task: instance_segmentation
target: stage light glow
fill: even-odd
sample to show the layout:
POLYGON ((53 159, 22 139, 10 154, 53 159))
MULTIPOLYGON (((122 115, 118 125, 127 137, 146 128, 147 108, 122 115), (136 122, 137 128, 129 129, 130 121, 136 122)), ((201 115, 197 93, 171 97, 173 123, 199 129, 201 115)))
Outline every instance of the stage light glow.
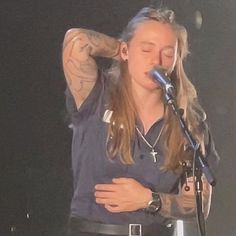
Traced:
POLYGON ((195 12, 195 25, 196 29, 200 30, 202 26, 203 22, 203 18, 201 12, 197 10, 195 12))

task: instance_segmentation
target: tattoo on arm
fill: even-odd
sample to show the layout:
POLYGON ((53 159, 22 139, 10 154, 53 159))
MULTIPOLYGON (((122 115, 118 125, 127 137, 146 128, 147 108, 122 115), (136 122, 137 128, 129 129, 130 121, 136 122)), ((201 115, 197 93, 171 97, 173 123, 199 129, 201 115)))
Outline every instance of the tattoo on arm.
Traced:
POLYGON ((94 55, 99 56, 101 56, 111 58, 118 54, 119 50, 119 44, 118 40, 115 39, 100 33, 93 31, 89 31, 85 30, 83 31, 87 33, 87 36, 92 46, 93 51, 94 55))
POLYGON ((181 199, 179 195, 165 194, 161 194, 162 206, 162 208, 160 212, 163 216, 170 218, 181 218, 190 217, 195 215, 195 204, 194 199, 181 199), (185 201, 192 201, 188 203, 188 205, 184 205, 185 201))
POLYGON ((69 87, 75 99, 78 109, 91 91, 93 87, 96 82, 97 76, 97 67, 96 63, 94 59, 95 56, 112 57, 116 55, 119 50, 119 43, 117 40, 103 34, 88 30, 82 29, 75 29, 70 31, 66 34, 63 46, 63 66, 66 79, 69 87))
MULTIPOLYGON (((165 217, 172 218, 177 219, 175 218, 180 218, 184 219, 185 218, 194 217, 196 213, 196 203, 194 191, 193 194, 187 192, 182 188, 180 191, 180 193, 176 195, 172 194, 168 194, 160 193, 160 195, 162 202, 162 207, 160 213, 162 215, 165 217)), ((208 216, 210 207, 211 199, 211 187, 207 182, 205 178, 203 178, 203 192, 202 196, 203 200, 203 206, 205 218, 208 216)), ((193 184, 190 188, 192 187, 193 189, 193 184)))
POLYGON ((63 45, 63 50, 70 44, 73 42, 79 42, 86 41, 86 45, 83 46, 89 46, 91 51, 90 50, 91 56, 99 56, 111 58, 118 54, 119 52, 120 43, 118 40, 101 33, 96 32, 91 30, 81 29, 75 29, 70 31, 66 34, 66 36, 63 45))

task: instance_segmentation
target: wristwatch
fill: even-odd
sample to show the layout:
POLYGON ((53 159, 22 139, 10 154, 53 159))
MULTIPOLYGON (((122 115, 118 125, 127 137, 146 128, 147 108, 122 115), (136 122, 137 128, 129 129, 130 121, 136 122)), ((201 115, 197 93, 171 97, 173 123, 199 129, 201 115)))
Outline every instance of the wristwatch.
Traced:
POLYGON ((154 192, 152 192, 152 201, 151 199, 148 203, 148 205, 146 209, 149 213, 154 213, 158 212, 161 208, 161 199, 158 193, 154 192))

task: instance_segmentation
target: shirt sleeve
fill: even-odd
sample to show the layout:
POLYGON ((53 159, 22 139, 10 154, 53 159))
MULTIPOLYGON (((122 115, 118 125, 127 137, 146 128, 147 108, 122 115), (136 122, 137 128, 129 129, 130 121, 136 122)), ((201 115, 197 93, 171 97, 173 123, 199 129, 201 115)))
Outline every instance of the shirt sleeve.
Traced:
POLYGON ((82 118, 83 119, 84 119, 89 116, 96 113, 99 109, 99 105, 101 105, 103 97, 104 97, 105 85, 105 76, 102 74, 100 72, 97 80, 93 88, 88 96, 82 104, 79 109, 77 107, 73 96, 69 88, 70 87, 67 87, 65 92, 66 100, 66 107, 70 117, 72 124, 76 124, 80 122, 82 118))
POLYGON ((214 141, 211 133, 209 128, 207 124, 205 124, 205 140, 206 159, 209 166, 209 167, 215 176, 216 175, 217 169, 219 164, 220 158, 217 151, 216 150, 214 141))

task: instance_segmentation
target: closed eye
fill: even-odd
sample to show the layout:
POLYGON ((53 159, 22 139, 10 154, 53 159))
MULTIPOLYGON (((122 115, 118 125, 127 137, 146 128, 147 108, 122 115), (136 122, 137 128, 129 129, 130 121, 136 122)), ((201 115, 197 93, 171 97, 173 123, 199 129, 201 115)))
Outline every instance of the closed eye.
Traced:
POLYGON ((142 52, 151 52, 151 50, 146 49, 142 49, 142 52))
POLYGON ((165 57, 169 58, 173 58, 174 55, 172 54, 164 54, 165 57))
POLYGON ((147 53, 152 52, 153 48, 154 48, 154 44, 152 43, 146 42, 142 42, 141 45, 141 51, 147 53))
POLYGON ((174 50, 170 48, 162 50, 162 55, 168 58, 173 58, 174 56, 174 50))

